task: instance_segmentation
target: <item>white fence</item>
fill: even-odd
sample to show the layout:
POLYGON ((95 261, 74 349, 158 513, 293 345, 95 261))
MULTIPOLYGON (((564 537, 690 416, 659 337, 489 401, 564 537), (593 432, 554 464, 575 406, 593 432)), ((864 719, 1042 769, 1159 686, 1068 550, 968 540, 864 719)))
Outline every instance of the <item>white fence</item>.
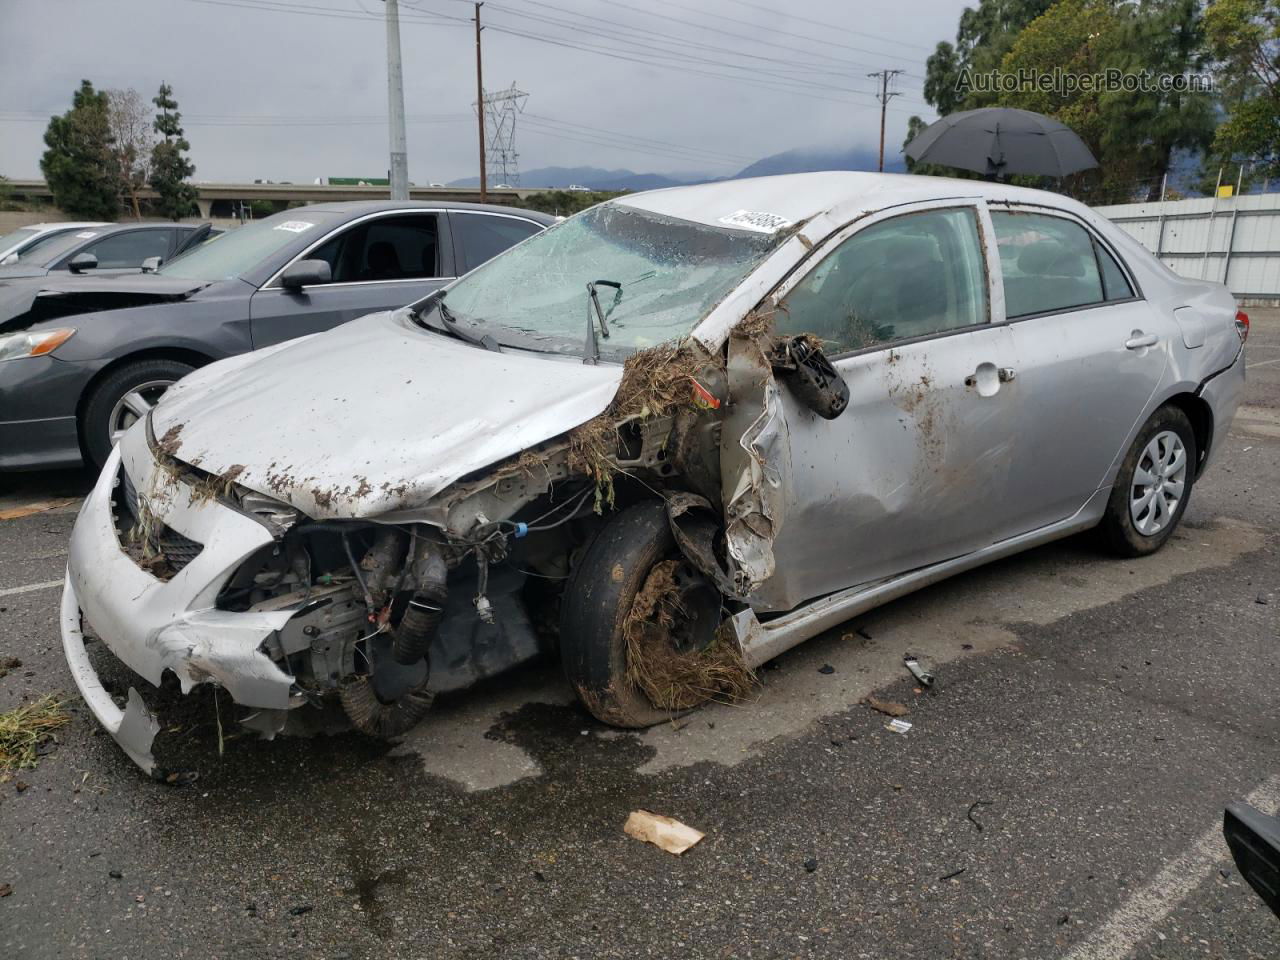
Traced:
POLYGON ((1094 209, 1136 238, 1179 275, 1222 282, 1242 301, 1280 301, 1280 193, 1222 198, 1198 198, 1170 201, 1101 206, 1094 209))

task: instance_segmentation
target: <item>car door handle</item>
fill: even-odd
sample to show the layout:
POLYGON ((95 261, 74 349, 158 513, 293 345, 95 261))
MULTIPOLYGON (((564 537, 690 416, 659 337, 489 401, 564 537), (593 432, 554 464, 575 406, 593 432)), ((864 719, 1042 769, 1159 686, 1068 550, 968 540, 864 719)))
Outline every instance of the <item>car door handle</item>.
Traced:
MULTIPOLYGON (((978 385, 980 375, 988 375, 993 366, 989 364, 983 364, 973 373, 965 378, 964 384, 969 387, 973 387, 978 385)), ((1013 381, 1016 376, 1016 371, 1012 368, 1006 367, 996 368, 996 377, 999 383, 1007 383, 1013 381)))
POLYGON ((1147 347, 1153 346, 1158 343, 1159 337, 1155 334, 1145 334, 1140 330, 1135 329, 1131 333, 1130 339, 1126 340, 1124 345, 1126 349, 1135 350, 1147 347))

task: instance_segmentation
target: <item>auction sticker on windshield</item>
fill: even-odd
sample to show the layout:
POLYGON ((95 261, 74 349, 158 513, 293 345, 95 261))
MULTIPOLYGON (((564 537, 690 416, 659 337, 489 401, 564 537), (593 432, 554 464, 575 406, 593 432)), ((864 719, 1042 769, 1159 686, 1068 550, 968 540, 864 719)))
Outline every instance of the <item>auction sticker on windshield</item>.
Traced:
POLYGON ((297 220, 290 220, 274 226, 274 230, 282 230, 294 233, 302 233, 316 225, 310 222, 297 220))
POLYGON ((737 210, 734 214, 719 218, 719 222, 727 225, 764 233, 773 233, 784 227, 791 226, 791 221, 779 215, 760 211, 737 210))

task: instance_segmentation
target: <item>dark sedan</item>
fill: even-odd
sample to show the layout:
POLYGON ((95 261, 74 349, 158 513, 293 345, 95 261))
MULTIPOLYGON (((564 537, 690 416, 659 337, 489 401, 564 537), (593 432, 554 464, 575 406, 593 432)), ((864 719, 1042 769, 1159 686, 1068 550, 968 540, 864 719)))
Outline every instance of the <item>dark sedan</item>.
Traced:
POLYGON ((35 277, 92 271, 99 276, 141 272, 149 260, 158 265, 177 256, 208 238, 211 232, 210 224, 136 223, 96 225, 72 231, 62 232, 19 253, 16 262, 0 265, 0 282, 35 277))
POLYGON ((502 206, 379 201, 325 204, 293 209, 246 225, 204 243, 151 274, 110 277, 70 276, 0 285, 0 471, 101 464, 122 432, 149 410, 168 387, 194 369, 212 361, 327 329, 368 313, 397 308, 414 301, 554 222, 554 216, 502 206))

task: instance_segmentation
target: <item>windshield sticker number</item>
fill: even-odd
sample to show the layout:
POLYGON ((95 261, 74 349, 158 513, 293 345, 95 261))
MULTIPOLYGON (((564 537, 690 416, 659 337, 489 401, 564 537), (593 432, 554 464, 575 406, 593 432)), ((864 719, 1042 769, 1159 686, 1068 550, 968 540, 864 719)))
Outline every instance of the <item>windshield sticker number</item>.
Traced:
POLYGON ((293 233, 299 234, 315 226, 315 224, 310 222, 297 220, 292 220, 281 223, 273 228, 276 230, 281 230, 293 233))
POLYGON ((719 222, 727 225, 764 233, 774 233, 783 228, 791 225, 791 221, 779 215, 760 211, 750 211, 744 209, 727 216, 719 218, 719 222))
POLYGON ((84 231, 74 235, 79 239, 90 239, 98 235, 95 231, 84 231))

